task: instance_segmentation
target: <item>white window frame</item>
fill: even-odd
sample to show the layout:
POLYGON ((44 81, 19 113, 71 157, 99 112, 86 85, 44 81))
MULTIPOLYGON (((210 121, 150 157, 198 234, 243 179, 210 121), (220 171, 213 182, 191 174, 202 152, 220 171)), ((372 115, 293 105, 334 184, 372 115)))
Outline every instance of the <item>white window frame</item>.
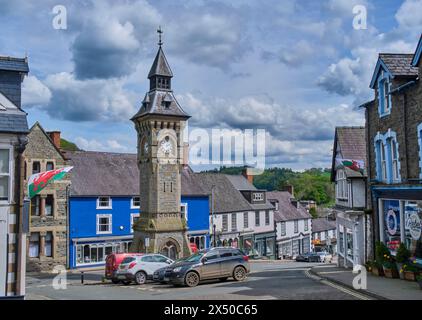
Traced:
POLYGON ((269 226, 271 223, 271 218, 270 213, 269 211, 265 211, 265 226, 269 226), (268 222, 267 220, 268 217, 268 222))
POLYGON ((2 177, 8 177, 8 199, 6 200, 0 200, 0 204, 9 204, 11 203, 11 199, 13 199, 13 188, 12 186, 14 182, 13 176, 14 178, 13 165, 13 149, 11 145, 1 144, 0 145, 0 149, 3 150, 8 150, 9 152, 9 172, 7 173, 0 173, 1 178, 2 177))
POLYGON ((249 214, 248 212, 244 212, 243 215, 243 221, 244 229, 248 229, 249 227, 249 214))
POLYGON ((232 232, 236 232, 237 230, 237 213, 232 213, 231 216, 231 230, 232 232))
POLYGON ((252 198, 253 201, 263 201, 264 199, 264 193, 262 192, 254 192, 252 198))
POLYGON ((387 156, 386 147, 384 143, 382 141, 380 144, 380 161, 381 167, 380 165, 381 171, 381 180, 383 181, 387 181, 388 176, 387 165, 387 156))
POLYGON ((97 210, 103 210, 112 209, 112 198, 109 196, 101 196, 97 198, 96 207, 97 210), (100 198, 108 198, 109 200, 109 205, 107 207, 103 206, 100 206, 100 198))
POLYGON ((255 225, 256 227, 260 227, 261 223, 260 214, 259 210, 258 212, 255 212, 255 225))
POLYGON ((140 214, 138 213, 132 213, 132 215, 131 213, 130 228, 132 234, 134 232, 133 228, 134 222, 134 218, 139 218, 140 216, 140 214))
POLYGON ((139 196, 135 197, 132 197, 131 200, 131 209, 140 209, 140 204, 139 206, 135 206, 134 203, 134 198, 139 198, 139 204, 140 202, 141 201, 139 196))
POLYGON ((309 230, 309 222, 306 218, 304 221, 304 230, 305 232, 309 230))
POLYGON ((299 222, 298 220, 294 220, 294 232, 295 234, 299 233, 299 222))
MULTIPOLYGON (((185 210, 184 218, 185 216, 186 221, 188 221, 188 203, 182 203, 180 204, 181 208, 183 207, 185 208, 184 212, 185 210)), ((182 210, 181 211, 182 213, 182 210)))
POLYGON ((345 171, 340 169, 340 170, 337 171, 336 184, 336 195, 337 199, 343 199, 341 200, 348 199, 348 184, 347 177, 345 173, 345 171))
POLYGON ((223 214, 222 217, 222 230, 223 232, 227 232, 228 230, 228 214, 223 214))
POLYGON ((96 217, 96 234, 112 234, 112 214, 97 214, 96 217), (109 227, 109 231, 100 231, 99 224, 99 220, 102 218, 108 218, 109 220, 109 224, 108 222, 109 227))
POLYGON ((280 224, 280 232, 281 236, 286 236, 287 232, 286 227, 286 222, 284 221, 283 220, 280 224))
POLYGON ((392 138, 389 140, 390 142, 391 158, 392 174, 392 179, 393 181, 397 181, 400 180, 399 165, 398 148, 397 143, 395 139, 392 138))

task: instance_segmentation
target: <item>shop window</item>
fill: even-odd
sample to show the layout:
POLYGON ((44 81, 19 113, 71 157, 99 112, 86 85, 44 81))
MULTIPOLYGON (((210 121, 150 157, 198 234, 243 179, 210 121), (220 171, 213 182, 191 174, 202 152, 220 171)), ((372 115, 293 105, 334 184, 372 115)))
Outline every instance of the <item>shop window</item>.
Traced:
POLYGON ((34 196, 31 200, 30 207, 31 205, 31 215, 34 216, 40 216, 40 196, 38 195, 36 196, 34 196))
POLYGON ((405 244, 411 253, 411 256, 414 257, 419 264, 422 264, 422 236, 421 238, 422 230, 422 201, 405 201, 404 206, 405 210, 404 214, 405 220, 405 224, 404 233, 405 244))
POLYGON ((249 217, 248 212, 244 212, 243 215, 244 227, 245 229, 249 228, 249 217))
POLYGON ((52 216, 54 211, 54 196, 52 195, 47 195, 46 199, 45 200, 45 215, 48 216, 52 216))
POLYGON ((32 174, 37 174, 41 172, 41 166, 39 161, 34 161, 32 167, 32 174))
POLYGON ((259 212, 255 212, 255 226, 260 226, 260 214, 259 212))
POLYGON ((108 234, 112 233, 112 215, 110 214, 103 214, 101 215, 97 215, 97 234, 108 234))
POLYGON ((53 236, 52 232, 47 232, 45 237, 44 246, 44 253, 46 257, 52 257, 53 255, 53 236))
POLYGON ((401 230, 400 207, 400 202, 397 200, 383 200, 383 206, 384 210, 383 215, 383 222, 384 226, 383 230, 384 236, 384 241, 387 246, 392 254, 395 255, 396 251, 400 245, 401 239, 401 230))
POLYGON ((231 231, 237 231, 237 215, 236 213, 232 213, 231 216, 231 231))
POLYGON ((222 230, 223 232, 227 232, 228 230, 228 218, 227 214, 223 214, 222 217, 222 230))
POLYGON ((40 233, 36 232, 32 232, 30 236, 29 243, 29 257, 36 258, 38 258, 40 253, 40 233))
POLYGON ((140 208, 140 197, 133 197, 131 200, 131 207, 132 209, 136 209, 140 208))
POLYGON ((111 209, 112 207, 112 201, 110 197, 99 197, 97 200, 97 209, 111 209))
POLYGON ((270 215, 269 211, 266 211, 265 214, 265 224, 266 226, 270 225, 270 215))
POLYGON ((10 150, 8 149, 0 149, 0 201, 9 201, 9 196, 10 176, 10 150))
POLYGON ((49 171, 54 170, 54 163, 50 161, 46 163, 46 171, 49 171))

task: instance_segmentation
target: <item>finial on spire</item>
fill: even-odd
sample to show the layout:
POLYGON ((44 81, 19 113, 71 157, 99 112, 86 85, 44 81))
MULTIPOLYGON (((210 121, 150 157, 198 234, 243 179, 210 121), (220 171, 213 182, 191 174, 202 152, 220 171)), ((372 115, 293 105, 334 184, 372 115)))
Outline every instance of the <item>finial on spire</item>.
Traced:
POLYGON ((157 32, 159 35, 159 40, 158 44, 161 48, 162 44, 163 46, 162 37, 163 32, 160 25, 158 29, 157 28, 157 32))

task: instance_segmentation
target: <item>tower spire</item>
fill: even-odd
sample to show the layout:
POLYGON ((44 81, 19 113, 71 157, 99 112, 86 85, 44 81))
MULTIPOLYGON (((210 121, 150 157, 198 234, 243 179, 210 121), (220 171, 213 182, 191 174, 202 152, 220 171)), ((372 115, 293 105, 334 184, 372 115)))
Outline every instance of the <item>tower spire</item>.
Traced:
POLYGON ((159 34, 159 40, 158 45, 161 47, 163 44, 162 40, 162 36, 163 32, 161 26, 159 26, 159 28, 157 30, 158 36, 159 34))

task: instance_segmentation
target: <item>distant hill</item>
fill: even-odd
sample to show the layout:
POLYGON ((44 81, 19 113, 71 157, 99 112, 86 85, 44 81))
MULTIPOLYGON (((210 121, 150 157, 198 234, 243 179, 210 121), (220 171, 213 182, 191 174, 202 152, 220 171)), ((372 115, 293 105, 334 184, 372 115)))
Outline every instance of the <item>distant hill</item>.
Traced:
POLYGON ((60 143, 61 149, 68 151, 81 151, 75 143, 68 141, 62 138, 61 139, 60 143))
MULTIPOLYGON (((320 205, 328 206, 334 203, 334 186, 330 180, 330 169, 316 168, 309 169, 302 172, 296 172, 288 168, 279 168, 270 168, 265 170, 263 174, 254 177, 254 185, 259 189, 264 189, 270 191, 277 190, 281 190, 288 185, 293 185, 294 187, 295 198, 302 200, 314 200, 320 205)), ((207 172, 221 173, 237 175, 242 173, 243 167, 224 167, 224 166, 219 169, 215 169, 207 172)))

